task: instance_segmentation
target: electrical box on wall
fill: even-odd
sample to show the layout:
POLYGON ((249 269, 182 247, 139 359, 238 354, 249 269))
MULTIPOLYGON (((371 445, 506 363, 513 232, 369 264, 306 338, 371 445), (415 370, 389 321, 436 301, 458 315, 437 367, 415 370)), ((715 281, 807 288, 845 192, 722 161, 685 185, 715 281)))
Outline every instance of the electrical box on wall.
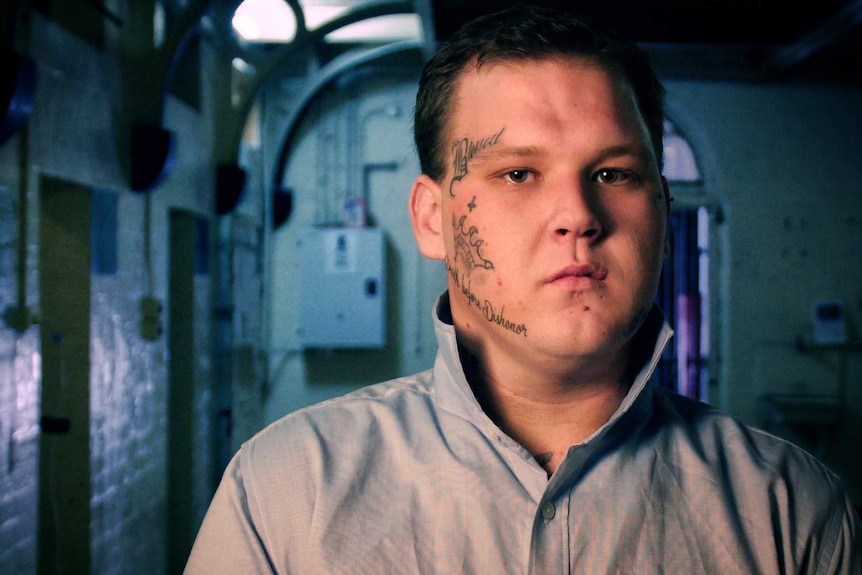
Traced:
POLYGON ((385 345, 385 245, 382 230, 373 227, 346 228, 312 227, 300 230, 297 243, 300 266, 298 339, 303 348, 376 348, 385 345))

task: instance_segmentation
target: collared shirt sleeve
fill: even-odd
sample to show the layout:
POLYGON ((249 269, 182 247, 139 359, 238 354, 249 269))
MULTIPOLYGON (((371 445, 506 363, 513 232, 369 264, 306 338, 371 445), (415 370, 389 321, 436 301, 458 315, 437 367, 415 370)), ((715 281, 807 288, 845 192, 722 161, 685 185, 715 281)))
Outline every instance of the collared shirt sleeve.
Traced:
POLYGON ((843 499, 843 510, 839 509, 839 513, 835 513, 835 522, 841 524, 838 528, 831 554, 825 555, 821 558, 821 565, 813 572, 834 575, 862 575, 862 526, 853 504, 845 492, 837 495, 843 499))
POLYGON ((242 460, 244 452, 242 448, 234 457, 227 468, 211 503, 195 542, 183 575, 259 575, 276 573, 267 554, 256 525, 253 509, 256 504, 253 497, 245 488, 242 473, 242 460))

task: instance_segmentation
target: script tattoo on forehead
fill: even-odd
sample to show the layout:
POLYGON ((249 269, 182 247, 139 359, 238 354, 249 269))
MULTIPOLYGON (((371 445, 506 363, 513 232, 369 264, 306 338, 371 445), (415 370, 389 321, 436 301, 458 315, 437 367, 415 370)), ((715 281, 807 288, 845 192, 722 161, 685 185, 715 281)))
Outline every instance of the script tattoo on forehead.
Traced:
POLYGON ((452 146, 453 154, 453 176, 450 182, 449 189, 449 193, 451 197, 455 197, 454 188, 454 184, 460 181, 467 176, 469 169, 469 161, 478 153, 487 148, 496 144, 499 140, 505 128, 501 128, 497 133, 478 140, 472 140, 465 136, 459 140, 455 141, 452 146))

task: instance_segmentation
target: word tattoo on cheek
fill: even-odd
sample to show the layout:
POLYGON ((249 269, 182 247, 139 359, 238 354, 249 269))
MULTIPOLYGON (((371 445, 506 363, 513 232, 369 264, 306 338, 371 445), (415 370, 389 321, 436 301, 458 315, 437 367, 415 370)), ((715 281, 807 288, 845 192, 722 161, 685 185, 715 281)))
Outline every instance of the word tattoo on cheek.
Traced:
POLYGON ((513 333, 527 337, 527 326, 524 324, 519 324, 512 321, 504 316, 505 307, 501 307, 498 314, 490 300, 480 300, 472 290, 469 281, 462 282, 463 279, 458 269, 452 266, 447 257, 444 261, 447 272, 451 278, 454 286, 459 290, 470 306, 474 306, 480 310, 485 319, 489 322, 494 323, 513 333))
POLYGON ((452 220, 452 224, 454 232, 455 252, 454 259, 458 259, 460 256, 468 274, 477 267, 488 270, 495 269, 492 262, 483 257, 481 250, 484 240, 477 238, 478 230, 475 226, 470 226, 469 229, 465 229, 465 221, 468 216, 461 216, 458 219, 453 213, 452 220))
POLYGON ((448 273, 451 278, 454 285, 467 300, 469 304, 481 309, 481 303, 477 296, 472 292, 469 281, 468 283, 466 276, 462 284, 462 277, 458 269, 452 265, 447 257, 444 261, 448 273))
POLYGON ((506 318, 504 314, 505 308, 501 306, 499 313, 495 311, 492 304, 486 299, 482 308, 483 315, 487 321, 498 324, 505 329, 519 335, 527 336, 527 328, 525 324, 518 324, 506 318))
POLYGON ((451 197, 455 196, 453 188, 455 183, 462 180, 468 173, 468 163, 476 154, 498 142, 505 128, 501 128, 501 130, 492 136, 477 140, 471 140, 466 137, 456 141, 452 144, 453 156, 453 176, 449 188, 449 193, 451 197))

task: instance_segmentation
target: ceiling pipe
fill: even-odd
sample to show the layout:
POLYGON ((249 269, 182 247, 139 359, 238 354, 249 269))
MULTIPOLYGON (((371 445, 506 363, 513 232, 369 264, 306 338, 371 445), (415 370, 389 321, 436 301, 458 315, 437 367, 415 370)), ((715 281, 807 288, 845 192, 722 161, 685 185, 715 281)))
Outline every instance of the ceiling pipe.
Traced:
POLYGON ((373 17, 414 12, 413 2, 406 0, 375 0, 350 8, 338 17, 311 31, 306 30, 304 26, 304 17, 295 0, 287 1, 297 12, 297 36, 292 42, 265 52, 257 52, 250 50, 241 50, 238 45, 233 56, 242 58, 255 68, 257 72, 244 97, 234 108, 229 117, 230 129, 224 131, 226 139, 216 143, 220 161, 235 161, 239 155, 239 148, 246 122, 255 101, 277 69, 295 53, 309 43, 321 40, 328 34, 350 24, 373 17))
POLYGON ((781 70, 790 68, 804 61, 831 44, 844 35, 849 34, 862 23, 862 0, 850 0, 841 8, 837 14, 789 46, 779 51, 768 64, 769 68, 781 70))
MULTIPOLYGON (((308 30, 299 0, 284 0, 294 12, 297 22, 297 33, 293 41, 276 50, 261 52, 242 48, 235 40, 230 58, 241 57, 253 65, 258 72, 243 99, 220 116, 221 120, 229 124, 229 129, 221 131, 227 135, 214 142, 216 169, 216 195, 217 211, 221 216, 233 209, 242 195, 246 180, 243 169, 238 165, 239 149, 248 116, 257 97, 278 67, 299 49, 347 25, 373 17, 402 13, 412 13, 424 7, 429 12, 426 0, 374 0, 352 7, 339 16, 312 31, 308 30)), ((162 126, 165 101, 170 86, 175 76, 177 66, 190 40, 197 31, 207 11, 215 7, 226 13, 236 9, 241 0, 196 0, 178 14, 177 19, 171 26, 163 44, 152 55, 149 69, 163 70, 159 93, 143 95, 149 98, 158 98, 156 103, 150 102, 151 109, 155 110, 153 119, 133 119, 131 180, 133 191, 147 191, 158 185, 172 168, 175 144, 173 135, 162 126)), ((390 49, 384 45, 378 57, 390 53, 390 49)), ((419 47, 426 55, 429 51, 427 43, 419 47)), ((300 101, 298 108, 302 109, 308 103, 300 101)), ((428 14, 420 14, 425 22, 428 14)))
MULTIPOLYGON (((175 76, 177 65, 190 41, 194 36, 201 18, 213 0, 196 0, 178 14, 176 21, 172 23, 162 44, 157 47, 141 49, 136 53, 130 67, 148 70, 147 74, 131 75, 133 88, 126 94, 126 109, 131 125, 130 136, 129 185, 132 192, 147 192, 158 186, 169 174, 175 164, 176 142, 175 135, 163 126, 163 116, 168 90, 175 76)), ((141 32, 144 38, 136 38, 141 46, 152 43, 151 32, 141 32)), ((139 18, 143 23, 147 18, 139 18)), ((129 21, 139 21, 133 18, 129 21)))
POLYGON ((293 111, 288 120, 273 168, 273 176, 271 182, 273 193, 282 194, 291 194, 289 188, 284 187, 283 182, 289 156, 298 125, 304 116, 311 100, 329 83, 342 74, 363 64, 397 53, 413 51, 423 52, 423 42, 413 40, 394 43, 379 47, 352 51, 335 58, 317 72, 310 80, 302 94, 294 103, 293 111))
MULTIPOLYGON (((242 170, 238 163, 240 145, 248 117, 256 100, 276 71, 296 52, 310 43, 320 41, 328 34, 356 22, 379 16, 414 12, 414 2, 406 0, 374 0, 350 8, 336 18, 311 31, 307 30, 304 14, 298 0, 285 0, 294 11, 297 21, 297 31, 293 42, 264 51, 245 49, 238 43, 234 43, 234 49, 229 58, 240 57, 254 67, 257 72, 241 100, 224 111, 220 116, 222 124, 227 124, 227 128, 218 132, 226 135, 214 142, 214 154, 223 175, 225 166, 229 166, 234 171, 242 170)), ((272 187, 272 225, 276 229, 289 218, 293 206, 292 189, 281 188, 280 184, 272 187)), ((303 111, 308 102, 300 99, 293 109, 303 111)), ((371 50, 382 50, 387 54, 390 49, 386 46, 371 50)), ((339 57, 332 61, 342 62, 339 57)), ((332 62, 324 68, 330 69, 332 62)))

